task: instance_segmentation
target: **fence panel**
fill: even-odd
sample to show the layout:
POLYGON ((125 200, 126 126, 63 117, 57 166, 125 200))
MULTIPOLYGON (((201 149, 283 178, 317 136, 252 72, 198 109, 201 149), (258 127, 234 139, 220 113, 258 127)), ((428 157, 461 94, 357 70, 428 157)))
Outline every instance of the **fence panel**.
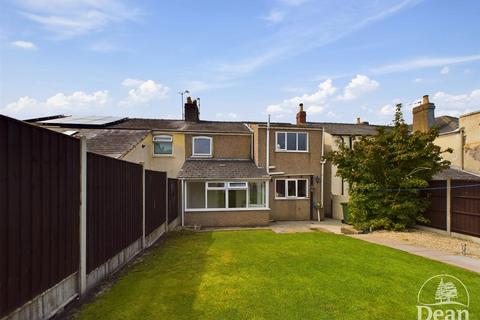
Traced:
POLYGON ((87 274, 98 267, 137 240, 142 237, 142 218, 143 196, 142 179, 143 169, 140 165, 92 153, 87 153, 87 274))
POLYGON ((464 234, 480 237, 480 181, 464 180, 456 180, 452 182, 452 188, 451 195, 452 199, 451 214, 451 231, 464 234))
POLYGON ((422 214, 431 222, 423 225, 431 227, 445 230, 447 229, 446 212, 446 181, 431 181, 428 188, 439 188, 429 190, 424 193, 430 201, 430 207, 422 214))
POLYGON ((161 225, 166 222, 167 210, 167 177, 166 172, 162 172, 147 170, 145 170, 145 225, 146 235, 151 233, 161 225))
POLYGON ((170 178, 168 180, 168 195, 169 202, 168 219, 169 223, 173 221, 178 217, 179 211, 179 183, 178 179, 174 179, 170 178))
POLYGON ((80 194, 80 140, 71 137, 0 115, 0 317, 9 313, 78 270, 78 239, 80 194))

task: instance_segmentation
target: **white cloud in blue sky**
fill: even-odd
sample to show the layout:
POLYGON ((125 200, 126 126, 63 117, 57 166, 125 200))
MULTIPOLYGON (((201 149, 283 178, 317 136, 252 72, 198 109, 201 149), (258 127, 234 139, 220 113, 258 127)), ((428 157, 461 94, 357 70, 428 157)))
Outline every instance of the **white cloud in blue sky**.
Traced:
MULTIPOLYGON (((211 2, 196 1, 68 0, 6 0, 0 11, 0 46, 3 64, 0 76, 0 112, 17 117, 32 117, 51 113, 127 115, 133 117, 181 117, 179 91, 189 89, 195 97, 201 95, 203 118, 237 120, 264 120, 269 112, 281 120, 294 122, 298 103, 303 102, 311 120, 353 122, 357 116, 374 123, 390 123, 394 101, 411 102, 428 93, 437 107, 437 113, 459 114, 480 108, 478 96, 480 59, 480 35, 476 32, 480 27, 476 14, 480 8, 480 3, 475 1, 456 3, 445 0, 367 0, 363 1, 347 0, 330 1, 306 0, 215 1, 211 2)), ((408 120, 410 108, 405 108, 408 120)))

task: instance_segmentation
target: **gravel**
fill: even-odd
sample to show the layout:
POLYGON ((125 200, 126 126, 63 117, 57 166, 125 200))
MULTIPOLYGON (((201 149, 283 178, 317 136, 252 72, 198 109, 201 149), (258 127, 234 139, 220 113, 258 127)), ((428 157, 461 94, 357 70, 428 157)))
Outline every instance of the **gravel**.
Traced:
POLYGON ((462 244, 466 244, 466 255, 480 259, 480 243, 459 239, 428 231, 414 229, 407 232, 401 232, 379 231, 373 233, 370 235, 378 237, 378 236, 386 238, 405 242, 409 244, 432 249, 446 251, 453 254, 462 255, 462 244))

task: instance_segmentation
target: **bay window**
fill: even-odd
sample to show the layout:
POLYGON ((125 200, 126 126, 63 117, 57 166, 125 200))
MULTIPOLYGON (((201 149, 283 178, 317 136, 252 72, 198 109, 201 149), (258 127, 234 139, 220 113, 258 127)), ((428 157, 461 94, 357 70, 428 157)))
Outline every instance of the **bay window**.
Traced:
POLYGON ((200 209, 211 210, 232 210, 252 208, 266 208, 266 182, 262 181, 248 182, 226 182, 186 182, 186 210, 203 211, 200 209))
POLYGON ((308 198, 308 179, 275 179, 275 188, 276 192, 275 197, 277 199, 297 199, 308 198))

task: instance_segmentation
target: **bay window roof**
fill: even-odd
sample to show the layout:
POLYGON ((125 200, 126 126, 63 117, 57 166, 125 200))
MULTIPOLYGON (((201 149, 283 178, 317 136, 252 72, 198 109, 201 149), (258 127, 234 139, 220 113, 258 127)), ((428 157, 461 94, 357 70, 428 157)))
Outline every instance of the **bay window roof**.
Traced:
POLYGON ((265 169, 259 167, 251 160, 214 159, 187 159, 179 173, 179 178, 184 179, 268 179, 269 177, 265 169))

